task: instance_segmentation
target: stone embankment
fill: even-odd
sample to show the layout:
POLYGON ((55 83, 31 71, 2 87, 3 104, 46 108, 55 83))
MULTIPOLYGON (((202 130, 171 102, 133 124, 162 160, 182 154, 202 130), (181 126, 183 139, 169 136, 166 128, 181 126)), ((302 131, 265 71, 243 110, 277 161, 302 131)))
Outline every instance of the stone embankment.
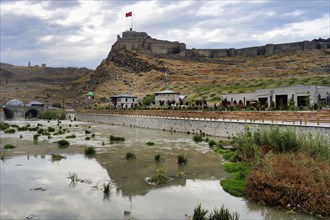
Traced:
POLYGON ((251 130, 261 129, 276 125, 281 129, 294 128, 297 132, 306 133, 306 134, 311 133, 313 134, 318 133, 322 134, 330 140, 330 127, 329 123, 312 122, 304 123, 307 121, 300 120, 296 121, 272 120, 265 120, 265 118, 239 118, 235 117, 229 118, 223 118, 201 117, 197 118, 189 117, 180 117, 172 115, 157 116, 147 115, 129 114, 129 111, 120 113, 116 112, 103 114, 97 113, 75 113, 67 116, 72 119, 75 118, 81 121, 103 123, 126 126, 161 130, 175 132, 180 132, 196 134, 203 134, 207 135, 232 138, 239 132, 244 130, 245 126, 249 126, 251 130))

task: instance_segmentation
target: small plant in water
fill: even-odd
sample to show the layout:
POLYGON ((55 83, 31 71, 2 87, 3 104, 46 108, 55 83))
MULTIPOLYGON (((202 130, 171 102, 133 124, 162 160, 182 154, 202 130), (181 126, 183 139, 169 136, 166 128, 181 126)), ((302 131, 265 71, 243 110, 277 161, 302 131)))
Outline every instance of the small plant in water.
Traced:
POLYGON ((214 147, 217 143, 213 140, 210 140, 208 143, 210 148, 214 148, 214 147))
POLYGON ((125 141, 125 138, 123 137, 116 136, 110 135, 110 143, 119 142, 125 141))
POLYGON ((94 147, 89 147, 85 148, 85 155, 94 155, 96 152, 94 147))
POLYGON ((84 138, 86 139, 84 140, 88 140, 92 139, 88 136, 84 138))
POLYGON ((76 135, 74 134, 64 137, 68 139, 76 138, 76 135))
POLYGON ((5 146, 4 144, 4 149, 12 149, 16 148, 16 146, 11 144, 6 144, 5 146))
POLYGON ((146 142, 146 146, 147 145, 151 146, 155 144, 156 143, 152 142, 148 141, 150 142, 146 142))
POLYGON ((92 133, 91 138, 95 138, 95 133, 92 133))
POLYGON ((17 131, 16 130, 12 128, 9 128, 5 130, 5 133, 12 134, 13 134, 17 131))
POLYGON ((111 193, 111 186, 109 181, 106 185, 104 182, 103 187, 103 200, 109 200, 111 193))
POLYGON ((33 139, 34 142, 38 142, 38 137, 39 139, 40 134, 34 134, 33 139))
POLYGON ((156 154, 155 157, 155 161, 159 162, 160 160, 160 154, 156 154))
POLYGON ((128 152, 127 154, 126 152, 126 157, 125 157, 127 160, 136 159, 136 157, 134 153, 128 152))
POLYGON ((91 131, 87 130, 85 130, 85 134, 91 134, 91 131))
POLYGON ((196 220, 211 220, 215 219, 224 220, 239 220, 239 214, 236 212, 230 213, 230 211, 222 205, 220 209, 219 210, 215 209, 210 213, 208 217, 206 216, 209 211, 202 208, 200 203, 194 210, 193 218, 191 219, 196 220))
POLYGON ((24 138, 23 137, 23 135, 20 135, 20 139, 24 138))
POLYGON ((58 147, 61 148, 65 148, 69 146, 71 144, 66 140, 59 140, 58 143, 58 147))
POLYGON ((183 164, 187 164, 187 158, 183 155, 178 155, 177 158, 178 164, 183 165, 183 164))
POLYGON ((52 162, 59 161, 65 158, 66 158, 66 157, 59 154, 52 154, 51 156, 51 160, 52 162))
POLYGON ((161 185, 169 182, 171 179, 165 175, 166 171, 162 169, 157 169, 156 171, 155 169, 155 174, 151 177, 150 181, 155 184, 157 185, 161 185))
POLYGON ((71 180, 70 185, 71 185, 75 186, 78 182, 79 181, 78 174, 76 173, 69 173, 68 179, 70 179, 71 180))
POLYGON ((200 135, 194 135, 193 138, 194 142, 199 143, 197 142, 202 142, 203 141, 203 137, 200 135))

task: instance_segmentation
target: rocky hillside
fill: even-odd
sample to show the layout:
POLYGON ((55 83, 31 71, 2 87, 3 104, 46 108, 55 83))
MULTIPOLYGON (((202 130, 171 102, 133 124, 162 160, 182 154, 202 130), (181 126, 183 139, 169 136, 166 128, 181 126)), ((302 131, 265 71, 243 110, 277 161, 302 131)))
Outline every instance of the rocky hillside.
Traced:
POLYGON ((89 79, 89 74, 92 70, 85 68, 63 68, 41 67, 36 66, 32 67, 21 66, 17 66, 1 63, 0 66, 0 103, 3 103, 13 98, 21 100, 26 103, 33 100, 39 101, 49 105, 55 102, 59 102, 62 103, 63 99, 71 103, 77 95, 81 95, 82 89, 78 90, 73 88, 79 87, 84 78, 89 79))
POLYGON ((269 56, 243 57, 244 56, 226 57, 214 59, 206 58, 205 59, 199 58, 197 60, 184 58, 171 59, 158 57, 138 51, 130 51, 123 49, 113 49, 90 76, 90 80, 87 84, 85 90, 90 90, 95 92, 96 98, 107 98, 111 95, 122 93, 128 93, 136 95, 141 98, 147 94, 151 94, 164 89, 170 89, 186 95, 188 99, 198 99, 205 98, 210 102, 218 101, 221 94, 246 92, 253 91, 258 88, 268 88, 281 87, 299 84, 310 85, 314 84, 321 85, 330 85, 330 49, 320 50, 317 49, 305 51, 291 51, 269 56))

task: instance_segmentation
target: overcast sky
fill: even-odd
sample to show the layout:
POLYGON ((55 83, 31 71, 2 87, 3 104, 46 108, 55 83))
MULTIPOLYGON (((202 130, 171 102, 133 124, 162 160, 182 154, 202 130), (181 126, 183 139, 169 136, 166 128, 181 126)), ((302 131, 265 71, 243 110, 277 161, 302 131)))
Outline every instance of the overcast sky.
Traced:
POLYGON ((95 1, 90 0, 24 1, 1 0, 1 62, 26 66, 30 60, 31 65, 39 65, 44 62, 49 66, 64 66, 96 68, 107 55, 116 39, 117 35, 129 29, 131 24, 131 17, 125 18, 125 12, 133 11, 133 30, 147 32, 151 37, 164 40, 179 41, 185 43, 188 48, 239 48, 263 45, 269 43, 284 43, 330 37, 330 0, 261 0, 257 1, 249 0, 234 1, 230 0, 211 0, 207 1, 197 0, 178 1, 174 0, 146 1, 101 0, 95 1))

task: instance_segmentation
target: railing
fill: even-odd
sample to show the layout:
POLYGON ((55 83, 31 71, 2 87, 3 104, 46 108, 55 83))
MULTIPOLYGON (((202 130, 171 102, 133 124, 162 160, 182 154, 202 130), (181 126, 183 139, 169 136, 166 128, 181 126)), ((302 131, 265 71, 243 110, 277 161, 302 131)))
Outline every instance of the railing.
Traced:
POLYGON ((94 111, 91 110, 84 113, 116 114, 114 115, 127 115, 139 117, 151 117, 174 118, 180 119, 203 120, 209 120, 239 122, 261 123, 276 124, 283 124, 306 125, 321 125, 330 126, 330 110, 310 111, 301 112, 287 111, 267 111, 263 112, 259 111, 214 111, 190 111, 168 110, 110 110, 94 111))

